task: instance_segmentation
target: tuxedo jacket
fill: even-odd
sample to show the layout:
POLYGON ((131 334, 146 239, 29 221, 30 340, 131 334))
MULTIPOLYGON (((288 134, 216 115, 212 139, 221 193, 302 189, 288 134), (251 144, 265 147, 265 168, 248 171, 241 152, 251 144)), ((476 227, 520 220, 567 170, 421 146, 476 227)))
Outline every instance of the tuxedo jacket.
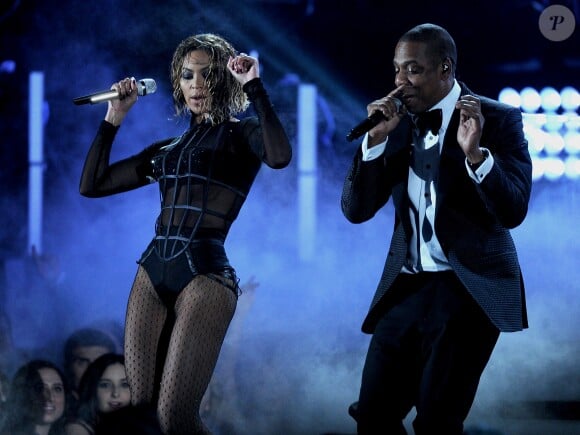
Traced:
MULTIPOLYGON (((450 265, 467 290, 499 330, 505 332, 521 330, 528 327, 523 276, 510 230, 521 224, 527 214, 532 182, 532 164, 523 130, 522 115, 519 109, 479 95, 485 120, 480 145, 490 150, 495 162, 489 174, 478 184, 469 175, 465 163, 466 156, 457 141, 459 110, 454 111, 443 140, 438 174, 434 182, 437 195, 434 226, 437 237, 450 265)), ((361 147, 359 147, 344 182, 341 200, 342 212, 351 223, 362 223, 372 218, 389 200, 393 201, 395 216, 390 246, 382 274, 362 327, 363 332, 372 333, 380 316, 392 303, 389 289, 405 263, 412 229, 409 213, 408 182, 412 145, 412 121, 407 114, 390 134, 383 156, 370 161, 363 161, 361 147)), ((461 82, 462 94, 474 94, 461 82)))

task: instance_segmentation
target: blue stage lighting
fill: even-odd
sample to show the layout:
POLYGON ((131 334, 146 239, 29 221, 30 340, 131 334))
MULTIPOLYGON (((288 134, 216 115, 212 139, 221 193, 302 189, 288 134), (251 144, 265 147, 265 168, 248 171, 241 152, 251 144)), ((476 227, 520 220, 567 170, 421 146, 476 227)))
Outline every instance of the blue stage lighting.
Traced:
POLYGON ((576 112, 568 111, 570 112, 566 112, 562 115, 564 115, 566 119, 564 124, 567 130, 572 131, 579 131, 580 129, 580 117, 576 112))
POLYGON ((580 141, 580 116, 577 112, 580 105, 580 95, 574 86, 566 86, 559 93, 554 87, 546 86, 539 92, 531 86, 526 86, 519 92, 510 86, 501 90, 498 97, 499 101, 521 109, 525 136, 528 141, 528 148, 532 158, 533 171, 532 176, 534 181, 544 178, 553 181, 563 177, 571 179, 580 179, 579 171, 580 141))
POLYGON ((560 107, 561 103, 561 97, 559 92, 555 88, 551 87, 544 87, 540 92, 541 101, 541 105, 542 109, 546 112, 553 112, 557 111, 560 107))
POLYGON ((524 124, 524 132, 525 136, 528 141, 528 148, 531 155, 537 155, 541 153, 544 149, 546 140, 546 132, 537 127, 524 124))
POLYGON ((574 87, 570 86, 567 86, 562 89, 560 93, 561 97, 561 106, 565 111, 576 112, 580 105, 580 95, 574 87))
POLYGON ((576 157, 572 156, 566 159, 565 164, 565 174, 566 178, 575 180, 580 178, 580 159, 576 157))
POLYGON ((524 112, 531 113, 535 113, 541 106, 541 98, 539 92, 535 89, 531 87, 526 87, 521 90, 520 94, 521 102, 521 107, 524 112))
POLYGON ((551 181, 555 181, 559 179, 564 175, 565 171, 565 165, 563 161, 559 158, 555 157, 548 157, 543 160, 543 166, 544 178, 545 178, 551 181))
POLYGON ((500 91, 498 100, 503 103, 519 108, 521 103, 520 93, 513 88, 507 87, 500 91))
POLYGON ((576 131, 569 131, 563 135, 564 143, 564 148, 567 154, 571 156, 575 156, 580 154, 580 134, 577 129, 576 131))
POLYGON ((556 156, 561 153, 564 148, 564 138, 558 133, 550 133, 546 135, 546 140, 544 149, 545 149, 547 155, 552 156, 556 156))
POLYGON ((532 163, 532 180, 535 181, 539 180, 543 177, 544 173, 544 159, 541 158, 537 156, 533 156, 531 157, 532 163))

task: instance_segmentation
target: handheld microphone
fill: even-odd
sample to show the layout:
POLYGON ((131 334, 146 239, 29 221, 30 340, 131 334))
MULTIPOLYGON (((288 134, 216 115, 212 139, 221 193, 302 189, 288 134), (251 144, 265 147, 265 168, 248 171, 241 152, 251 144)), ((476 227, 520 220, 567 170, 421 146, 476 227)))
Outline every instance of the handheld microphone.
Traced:
MULTIPOLYGON (((75 105, 92 104, 103 102, 118 98, 120 94, 115 90, 107 90, 75 98, 73 101, 75 105)), ((150 78, 144 78, 146 79, 137 80, 137 87, 138 95, 143 96, 151 94, 155 92, 157 88, 155 80, 150 78)))
MULTIPOLYGON (((367 118, 358 124, 350 131, 346 137, 347 141, 351 141, 358 138, 370 130, 383 120, 386 119, 382 113, 383 112, 376 111, 367 118)), ((397 107, 397 112, 400 112, 401 108, 403 104, 400 100, 394 97, 388 97, 393 101, 397 107)))

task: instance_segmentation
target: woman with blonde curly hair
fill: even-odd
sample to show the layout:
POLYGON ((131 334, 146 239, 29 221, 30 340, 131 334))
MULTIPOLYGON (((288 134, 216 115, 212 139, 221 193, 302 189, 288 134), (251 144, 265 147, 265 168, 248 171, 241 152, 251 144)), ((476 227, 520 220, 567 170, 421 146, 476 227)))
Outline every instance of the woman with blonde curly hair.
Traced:
POLYGON ((224 249, 225 239, 248 194, 262 163, 279 170, 289 164, 292 154, 290 143, 261 81, 258 60, 245 54, 238 54, 228 41, 215 34, 199 34, 184 39, 175 50, 171 64, 171 78, 174 104, 177 114, 191 117, 189 127, 181 136, 155 142, 136 155, 110 164, 109 158, 114 138, 123 120, 139 96, 135 78, 126 78, 112 85, 120 98, 109 100, 107 111, 86 158, 80 182, 80 194, 89 197, 103 197, 138 188, 155 181, 159 184, 161 205, 153 239, 142 254, 129 298, 125 326, 125 362, 134 406, 154 405, 164 433, 173 435, 210 433, 199 417, 199 406, 213 372, 227 330, 235 310, 239 293, 238 279, 224 249), (257 116, 236 119, 252 103, 257 116))

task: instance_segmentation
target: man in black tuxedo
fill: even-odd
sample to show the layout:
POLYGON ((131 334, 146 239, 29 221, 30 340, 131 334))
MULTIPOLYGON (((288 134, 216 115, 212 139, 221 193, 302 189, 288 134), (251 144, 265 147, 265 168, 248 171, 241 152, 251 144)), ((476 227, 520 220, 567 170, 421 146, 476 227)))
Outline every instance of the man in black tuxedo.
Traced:
POLYGON ((523 129, 521 110, 476 94, 455 79, 457 55, 454 40, 444 28, 431 24, 422 24, 408 31, 399 39, 394 52, 395 90, 366 106, 369 116, 376 112, 383 114, 382 120, 365 135, 344 182, 341 205, 345 217, 354 224, 370 220, 392 197, 395 212, 394 229, 382 276, 361 330, 372 335, 364 366, 356 416, 358 434, 406 434, 402 421, 414 406, 417 412, 413 425, 416 434, 461 434, 481 377, 501 332, 518 331, 528 327, 523 280, 515 247, 509 231, 522 223, 527 213, 532 181, 532 166, 523 129))

